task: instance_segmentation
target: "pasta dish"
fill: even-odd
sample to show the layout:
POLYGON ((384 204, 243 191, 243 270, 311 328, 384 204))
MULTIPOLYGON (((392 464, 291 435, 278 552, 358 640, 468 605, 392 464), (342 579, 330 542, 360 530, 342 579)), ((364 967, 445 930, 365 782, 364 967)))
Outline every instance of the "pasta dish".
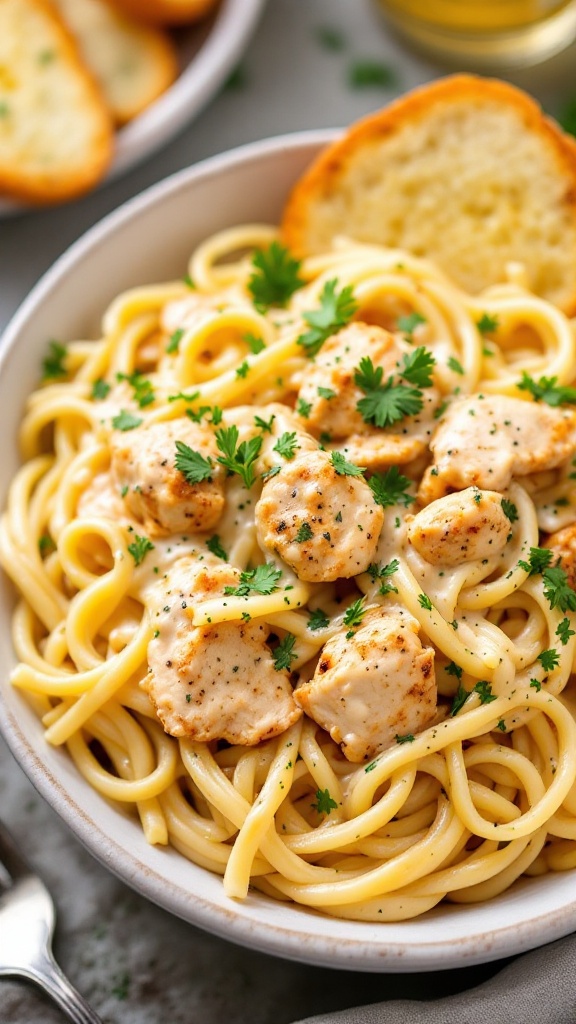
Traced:
POLYGON ((240 900, 252 889, 344 918, 396 922, 423 914, 443 899, 466 904, 495 897, 518 878, 576 867, 576 696, 571 679, 576 640, 576 333, 564 313, 527 290, 521 266, 511 264, 506 282, 471 297, 429 262, 401 252, 338 237, 330 253, 295 261, 269 225, 246 225, 212 236, 194 252, 183 280, 136 288, 118 297, 104 314, 100 339, 50 340, 39 386, 28 401, 21 429, 22 466, 13 482, 0 530, 0 561, 21 594, 12 621, 18 664, 10 677, 42 719, 47 743, 64 746, 88 785, 138 818, 149 843, 170 845, 200 866, 223 875, 226 894, 240 900))

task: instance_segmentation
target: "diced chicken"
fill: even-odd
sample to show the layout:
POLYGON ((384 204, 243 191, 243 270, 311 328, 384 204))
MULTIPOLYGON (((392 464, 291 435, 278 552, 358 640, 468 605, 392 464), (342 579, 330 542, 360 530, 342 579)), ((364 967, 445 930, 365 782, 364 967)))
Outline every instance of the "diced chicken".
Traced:
POLYGON ((471 485, 502 492, 508 488, 511 480, 558 466, 573 453, 576 439, 576 412, 505 396, 474 396, 456 400, 444 416, 430 444, 435 463, 425 473, 419 489, 419 500, 424 504, 453 491, 462 489, 471 485))
POLYGON ((573 523, 543 538, 541 546, 553 552, 552 566, 558 563, 567 574, 569 585, 576 590, 576 523, 573 523))
POLYGON ((364 622, 351 638, 342 632, 325 643, 313 679, 297 687, 294 697, 307 715, 329 732, 348 760, 357 763, 369 759, 393 743, 397 737, 412 735, 426 726, 436 716, 437 704, 433 648, 423 647, 418 635, 418 622, 410 615, 378 609, 366 615, 364 622))
POLYGON ((300 717, 302 710, 295 704, 289 673, 283 669, 276 671, 271 651, 266 642, 270 629, 262 622, 226 622, 195 628, 186 613, 186 607, 205 599, 223 595, 225 586, 237 586, 240 572, 228 565, 199 567, 199 562, 183 558, 158 588, 156 605, 159 610, 154 619, 158 633, 148 646, 149 673, 145 684, 151 701, 166 732, 175 737, 185 736, 201 742, 223 739, 232 744, 253 745, 282 733, 300 717))
POLYGON ((183 418, 138 428, 127 432, 115 432, 111 440, 112 454, 112 473, 130 513, 144 524, 146 531, 152 536, 164 536, 181 532, 201 532, 213 529, 220 518, 224 507, 224 471, 216 461, 218 452, 214 436, 210 429, 183 418), (181 441, 203 458, 212 462, 211 476, 197 483, 189 483, 181 471, 176 468, 177 441, 181 441))
POLYGON ((258 540, 263 549, 275 553, 287 563, 301 580, 312 582, 332 581, 342 577, 349 578, 363 572, 374 559, 384 516, 382 507, 375 503, 371 490, 362 477, 339 474, 329 453, 317 449, 285 463, 278 474, 267 480, 255 509, 258 540))
POLYGON ((364 393, 356 384, 354 378, 362 357, 370 358, 374 366, 384 369, 384 380, 396 372, 403 353, 408 350, 407 346, 403 348, 392 334, 378 326, 354 321, 326 340, 314 361, 309 364, 304 371, 298 398, 310 410, 302 418, 306 428, 317 434, 326 433, 334 439, 341 439, 353 434, 366 432, 366 425, 356 406, 364 393))
POLYGON ((408 520, 408 537, 411 543, 426 561, 435 565, 455 566, 467 561, 488 558, 501 552, 506 545, 510 532, 511 523, 502 507, 502 495, 496 492, 470 487, 434 501, 408 520))

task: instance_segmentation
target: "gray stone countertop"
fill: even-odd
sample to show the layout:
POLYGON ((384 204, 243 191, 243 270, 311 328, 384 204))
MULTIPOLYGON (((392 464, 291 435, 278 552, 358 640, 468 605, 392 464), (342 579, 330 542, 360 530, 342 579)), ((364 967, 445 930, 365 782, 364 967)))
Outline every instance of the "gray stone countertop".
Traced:
MULTIPOLYGON (((223 1024, 285 1024, 305 1016, 388 998, 411 997, 431 999, 475 985, 498 970, 498 964, 420 975, 375 975, 332 970, 266 957, 201 932, 146 901, 105 870, 81 846, 31 786, 0 739, 0 816, 9 826, 51 888, 59 912, 55 948, 61 966, 108 1024, 223 1024)), ((63 208, 26 213, 0 222, 0 330, 33 284, 67 246, 111 209, 173 171, 242 143, 287 131, 344 125, 378 107, 403 90, 444 73, 445 69, 410 53, 387 30, 370 0, 270 0, 242 61, 239 87, 224 89, 177 138, 130 173, 79 202, 63 208), (357 61, 382 61, 394 71, 393 83, 386 87, 352 88, 348 72, 357 61), (321 30, 328 26, 339 31, 343 45, 338 50, 321 45, 321 30)), ((575 47, 538 68, 508 76, 534 93, 551 113, 558 113, 576 94, 573 83, 575 47)), ((0 981, 0 1024, 58 1024, 65 1018, 39 992, 23 983, 0 981)))

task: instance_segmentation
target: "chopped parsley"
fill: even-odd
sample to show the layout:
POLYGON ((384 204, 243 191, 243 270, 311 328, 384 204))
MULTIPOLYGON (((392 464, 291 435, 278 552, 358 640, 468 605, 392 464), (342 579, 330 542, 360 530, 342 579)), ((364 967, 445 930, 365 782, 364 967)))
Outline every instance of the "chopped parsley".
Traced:
POLYGON ((165 351, 169 354, 173 354, 179 351, 180 342, 185 332, 183 328, 177 328, 172 334, 168 340, 165 351))
POLYGON ((332 279, 325 283, 320 296, 320 309, 303 313, 303 318, 308 325, 310 329, 298 337, 297 343, 302 346, 307 356, 312 357, 316 356, 326 340, 349 322, 358 308, 351 286, 346 286, 339 291, 336 290, 338 283, 337 279, 332 279))
POLYGON ((328 789, 316 791, 316 801, 311 804, 311 807, 316 810, 318 814, 324 814, 329 815, 334 808, 335 810, 338 806, 337 802, 333 800, 328 789))
POLYGON ((568 581, 567 573, 559 566, 545 568, 542 573, 544 584, 544 594, 549 602, 551 609, 558 608, 563 612, 569 611, 573 612, 576 611, 576 593, 568 581))
POLYGON ((264 311, 273 306, 283 307, 294 292, 303 286, 304 282, 299 276, 300 262, 292 257, 287 249, 278 242, 274 240, 268 249, 255 251, 252 261, 254 270, 248 282, 247 286, 257 310, 264 311))
POLYGON ((135 415, 129 411, 125 410, 121 410, 120 413, 112 418, 112 427, 123 432, 134 429, 139 426, 143 422, 142 418, 135 415))
POLYGON ((423 593, 418 594, 418 600, 421 607, 426 610, 431 611, 433 607, 432 603, 429 597, 423 593))
POLYGON ((528 561, 523 560, 519 560, 518 565, 532 576, 543 572, 543 570, 549 566, 553 556, 551 551, 547 549, 535 547, 531 547, 528 561))
POLYGON ((365 597, 363 596, 352 603, 346 610, 343 619, 343 624, 351 628, 346 635, 347 640, 353 635, 353 630, 361 625, 363 619, 366 612, 364 605, 365 597))
POLYGON ((250 366, 247 360, 245 360, 237 367, 235 372, 237 377, 244 379, 247 377, 250 367, 250 366))
POLYGON ((177 453, 175 459, 175 468, 182 473, 188 484, 193 485, 200 483, 206 480, 211 480, 214 468, 214 463, 210 457, 205 458, 201 453, 191 448, 182 441, 176 440, 175 445, 177 453))
POLYGON ((262 338, 252 334, 248 333, 243 335, 243 339, 253 355, 257 355, 266 348, 265 342, 262 338))
POLYGON ((382 595, 385 595, 391 592, 398 593, 397 588, 388 580, 395 574, 399 567, 399 563, 398 559, 393 559, 388 564, 381 566, 374 564, 369 565, 367 570, 373 581, 382 580, 378 593, 382 595))
POLYGON ((323 610, 321 608, 317 608, 311 613, 310 617, 307 621, 308 628, 314 631, 328 627, 330 620, 323 610))
POLYGON ((365 88, 391 88, 397 83, 397 76, 393 68, 384 62, 372 59, 366 59, 353 61, 348 68, 348 82, 351 87, 356 89, 365 88))
POLYGON ((464 705, 470 695, 469 690, 468 692, 460 682, 457 691, 454 697, 450 712, 450 716, 455 716, 464 705))
POLYGON ((293 432, 285 432, 277 439, 276 443, 273 447, 274 452, 275 451, 288 461, 294 458, 295 452, 300 446, 297 442, 297 435, 295 431, 293 432))
POLYGON ((475 692, 479 694, 481 704, 489 703, 497 699, 496 695, 492 693, 491 684, 487 681, 483 680, 476 683, 472 692, 475 692))
POLYGON ((332 451, 330 457, 332 464, 337 475, 359 477, 363 475, 364 470, 355 464, 348 461, 342 453, 338 451, 332 451))
POLYGON ((456 677, 459 681, 461 678, 463 673, 463 669, 454 662, 450 660, 445 667, 445 671, 447 674, 456 677))
POLYGON ((101 378, 97 378, 92 384, 91 393, 90 397, 94 400, 102 400, 106 398, 110 390, 111 385, 101 378))
POLYGON ((134 540, 128 545, 127 549, 132 556, 136 566, 139 566, 143 561, 147 553, 154 549, 154 545, 147 537, 134 534, 134 540))
POLYGON ((511 523, 513 523, 517 521, 519 517, 517 507, 513 502, 506 498, 502 498, 501 505, 503 511, 511 523))
MULTIPOLYGON (((414 415, 421 411, 423 404, 422 392, 417 388, 401 383, 395 383, 393 375, 383 384, 383 370, 382 366, 375 367, 369 357, 363 357, 354 375, 355 384, 364 392, 364 397, 358 401, 356 408, 366 422, 382 428, 391 425, 407 416, 414 415)), ((409 362, 405 362, 403 369, 399 371, 400 375, 410 382, 412 376, 429 378, 428 370, 418 365, 414 366, 409 362)), ((419 349, 411 355, 416 356, 425 349, 419 349)), ((411 357, 404 356, 405 361, 411 357)))
POLYGON ((336 392, 332 389, 320 386, 317 389, 318 396, 327 400, 330 400, 336 397, 336 392))
POLYGON ((48 345, 48 351, 42 362, 42 381, 61 378, 66 376, 66 368, 65 363, 68 351, 67 346, 55 340, 51 340, 48 345))
POLYGON ((303 543, 313 538, 313 532, 308 522, 303 522, 299 528, 295 537, 295 541, 298 543, 303 543))
POLYGON ((555 634, 560 640, 562 645, 564 646, 568 643, 571 636, 575 635, 575 631, 570 628, 570 620, 566 617, 559 622, 555 634))
POLYGON ((426 318, 415 310, 409 314, 399 317, 396 324, 397 329, 402 332, 410 340, 412 340, 412 336, 416 327, 427 322, 426 318))
POLYGON ((153 403, 155 399, 155 395, 150 380, 140 373, 136 371, 131 374, 117 373, 115 378, 119 381, 126 381, 133 388, 133 398, 139 407, 143 408, 153 403))
POLYGON ((418 387, 430 387, 432 384, 432 371, 436 361, 432 353, 423 346, 420 346, 412 352, 403 356, 403 361, 399 371, 400 377, 412 384, 418 387))
POLYGON ((268 421, 267 421, 258 415, 255 415, 254 420, 255 425, 264 432, 272 433, 272 426, 275 419, 275 415, 273 413, 268 421))
POLYGON ((252 592, 262 595, 269 595, 279 589, 277 584, 282 575, 282 571, 278 569, 271 563, 263 563, 252 569, 246 570, 240 573, 240 579, 238 587, 226 586, 224 591, 226 595, 246 597, 252 592))
POLYGON ((304 418, 309 418, 312 407, 312 403, 304 400, 299 397, 296 402, 296 411, 300 416, 304 418))
POLYGON ((376 473, 369 478, 368 484, 373 494, 375 502, 385 508, 401 503, 406 508, 414 501, 414 497, 407 492, 407 488, 411 486, 410 479, 401 474, 397 466, 392 466, 384 474, 376 473))
POLYGON ((249 440, 238 443, 239 432, 237 426, 233 425, 228 428, 222 428, 216 432, 216 442, 221 454, 216 460, 221 464, 232 474, 234 473, 240 476, 247 490, 253 485, 255 478, 254 464, 259 454, 262 444, 262 436, 257 436, 249 440))
POLYGON ((222 545, 221 540, 218 534, 215 534, 207 540, 206 545, 209 551, 215 556, 225 561, 228 561, 228 555, 222 545))
POLYGON ((463 377, 465 375, 465 371, 461 364, 454 356, 450 356, 447 361, 447 364, 450 369, 463 377))
POLYGON ((559 652, 553 648, 541 652, 537 659, 541 664, 544 670, 547 672, 551 671, 558 666, 560 659, 559 652))
POLYGON ((415 741, 415 738, 413 734, 406 734, 402 735, 396 734, 395 737, 396 743, 401 744, 407 743, 411 743, 415 741))
POLYGON ((518 389, 529 392, 536 401, 543 401, 553 407, 557 407, 562 404, 576 404, 576 388, 572 387, 558 385, 556 376, 549 377, 541 376, 537 382, 524 371, 521 380, 518 385, 518 389))
POLYGON ((344 50, 346 45, 346 40, 344 35, 339 29, 326 25, 324 26, 318 26, 315 30, 315 37, 318 43, 324 48, 333 52, 340 52, 344 50))
POLYGON ((44 534, 39 537, 38 542, 38 547, 41 557, 44 557, 52 551, 55 550, 56 546, 52 538, 49 534, 44 534))
POLYGON ((273 652, 274 662, 274 667, 276 671, 286 670, 290 671, 291 662, 297 658, 297 654, 293 651, 296 641, 296 637, 288 632, 285 636, 275 648, 273 652))
POLYGON ((476 323, 476 327, 481 334, 493 333, 499 328, 499 322, 497 317, 484 312, 476 323))
POLYGON ((529 683, 530 687, 535 689, 537 693, 541 691, 542 685, 541 681, 535 678, 532 678, 529 683))

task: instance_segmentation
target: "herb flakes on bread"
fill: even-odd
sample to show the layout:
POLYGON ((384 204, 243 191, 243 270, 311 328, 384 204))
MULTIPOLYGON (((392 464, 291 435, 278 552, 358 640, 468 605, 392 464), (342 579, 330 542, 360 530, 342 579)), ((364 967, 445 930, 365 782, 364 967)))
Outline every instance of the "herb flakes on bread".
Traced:
POLYGON ((56 13, 45 0, 0 0, 0 192, 32 203, 49 203, 69 200, 87 191, 102 178, 111 160, 113 148, 113 128, 110 115, 96 84, 81 62, 74 41, 56 13))
POLYGON ((507 264, 520 261, 525 266, 530 288, 569 313, 576 313, 576 147, 528 95, 507 83, 470 75, 452 75, 419 88, 352 126, 340 139, 324 150, 295 186, 284 211, 282 226, 283 241, 300 257, 328 250, 337 235, 346 235, 360 242, 376 242, 434 260, 459 286, 473 293, 505 280, 507 264))

